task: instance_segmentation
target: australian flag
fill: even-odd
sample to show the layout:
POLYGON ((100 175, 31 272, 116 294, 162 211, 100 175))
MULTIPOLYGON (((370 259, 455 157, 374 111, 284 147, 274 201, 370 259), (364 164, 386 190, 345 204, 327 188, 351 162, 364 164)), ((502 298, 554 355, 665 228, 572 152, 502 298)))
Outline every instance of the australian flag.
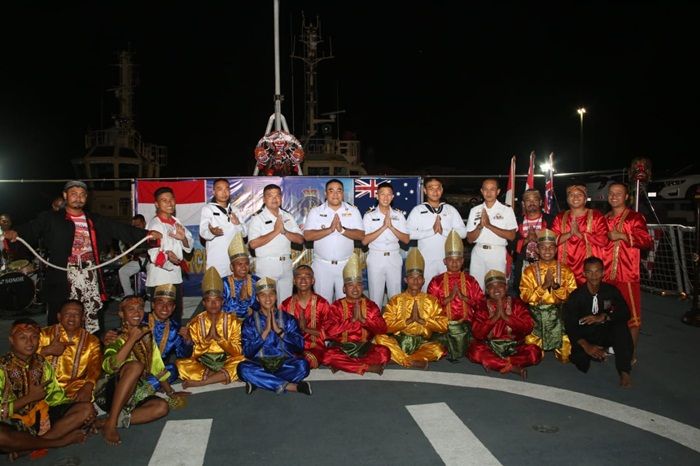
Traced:
POLYGON ((420 178, 416 177, 397 178, 387 177, 375 177, 371 178, 354 178, 354 204, 360 211, 363 214, 372 207, 376 206, 378 186, 383 183, 390 183, 393 187, 395 196, 393 202, 393 207, 402 211, 407 215, 413 207, 420 203, 420 178))

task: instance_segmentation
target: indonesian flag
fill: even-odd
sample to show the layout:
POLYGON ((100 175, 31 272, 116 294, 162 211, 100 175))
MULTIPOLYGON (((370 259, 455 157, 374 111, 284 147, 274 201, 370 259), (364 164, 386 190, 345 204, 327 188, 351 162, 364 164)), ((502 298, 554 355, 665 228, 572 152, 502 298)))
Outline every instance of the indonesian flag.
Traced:
POLYGON ((144 216, 147 223, 156 215, 154 194, 155 190, 161 187, 170 187, 173 191, 176 201, 176 210, 175 215, 182 223, 186 227, 192 230, 195 238, 199 235, 198 230, 201 211, 206 202, 206 180, 202 179, 200 180, 172 181, 140 181, 137 184, 136 197, 136 211, 144 216))
POLYGON ((514 155, 511 159, 509 171, 507 189, 505 199, 505 204, 512 208, 514 204, 514 195, 515 173, 515 168, 516 158, 514 155))
POLYGON ((525 190, 532 189, 534 189, 534 171, 535 153, 533 150, 530 154, 528 171, 526 184, 525 186, 525 190))
POLYGON ((553 202, 554 198, 553 175, 553 153, 550 153, 548 162, 549 164, 549 168, 546 177, 545 187, 544 210, 545 213, 552 213, 553 202))

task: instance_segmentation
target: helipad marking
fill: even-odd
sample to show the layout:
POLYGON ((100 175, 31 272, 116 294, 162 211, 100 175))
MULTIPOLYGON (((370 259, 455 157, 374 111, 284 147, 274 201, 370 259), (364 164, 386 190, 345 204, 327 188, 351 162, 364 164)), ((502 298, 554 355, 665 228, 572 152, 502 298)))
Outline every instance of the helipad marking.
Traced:
MULTIPOLYGON (((355 381, 368 380, 375 381, 425 383, 499 391, 512 395, 529 397, 578 409, 609 418, 652 433, 676 442, 696 452, 700 452, 700 429, 651 412, 594 396, 554 387, 519 381, 466 374, 441 372, 408 370, 385 370, 382 376, 368 373, 363 376, 339 372, 335 374, 326 369, 315 369, 307 380, 314 381, 355 381)), ((240 383, 234 384, 210 386, 188 389, 194 393, 199 393, 241 387, 240 383)))
POLYGON ((445 403, 436 403, 405 406, 444 463, 448 466, 456 465, 502 465, 473 433, 445 403))
POLYGON ((213 419, 188 420, 167 421, 162 431, 148 466, 199 466, 203 465, 213 419))

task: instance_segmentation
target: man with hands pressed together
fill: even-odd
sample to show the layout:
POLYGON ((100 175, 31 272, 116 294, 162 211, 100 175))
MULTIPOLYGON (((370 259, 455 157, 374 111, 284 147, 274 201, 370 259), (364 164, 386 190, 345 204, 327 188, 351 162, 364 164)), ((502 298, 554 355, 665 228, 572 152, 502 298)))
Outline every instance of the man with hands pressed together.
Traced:
POLYGON ((448 324, 448 320, 437 298, 421 291, 424 281, 423 273, 424 261, 418 248, 411 248, 406 260, 406 275, 407 291, 391 297, 384 310, 384 319, 387 324, 387 335, 376 335, 374 342, 390 349, 392 361, 405 367, 414 367, 426 369, 429 362, 438 360, 448 352, 440 342, 429 341, 433 332, 446 333, 448 324))
POLYGON ((304 347, 304 339, 296 319, 291 315, 276 308, 276 282, 268 277, 264 277, 256 283, 256 290, 259 300, 260 308, 252 313, 243 323, 242 334, 243 347, 246 358, 238 367, 239 376, 246 384, 246 393, 250 394, 258 387, 280 394, 286 392, 297 392, 312 395, 311 384, 303 381, 309 374, 309 364, 304 358, 299 356, 304 347))
POLYGON ((335 179, 330 179, 326 184, 325 192, 326 196, 326 202, 310 210, 304 226, 304 241, 314 241, 314 253, 312 265, 316 279, 316 292, 330 302, 341 298, 345 295, 343 289, 343 269, 354 251, 354 241, 362 241, 365 234, 363 227, 362 218, 357 208, 343 201, 344 192, 342 181, 335 179))
POLYGON ((202 283, 204 312, 197 315, 188 323, 189 334, 193 344, 193 350, 191 358, 177 359, 176 364, 183 382, 183 388, 202 386, 217 383, 227 384, 238 379, 237 370, 238 364, 244 360, 241 344, 241 324, 234 314, 222 312, 223 300, 223 282, 215 267, 210 267, 205 273, 202 283))
POLYGON ((293 216, 282 208, 282 192, 280 186, 273 184, 269 184, 263 188, 263 207, 252 216, 248 223, 248 235, 249 247, 255 251, 255 265, 256 275, 271 278, 276 281, 278 298, 281 303, 292 294, 293 286, 293 279, 291 255, 291 243, 304 244, 304 238, 300 229, 293 216))
POLYGON ((475 244, 472 250, 469 269, 470 275, 474 277, 483 291, 484 288, 484 276, 488 270, 499 270, 506 273, 506 247, 509 241, 514 241, 518 226, 512 208, 501 203, 496 199, 500 193, 498 182, 494 179, 487 179, 482 182, 481 193, 485 202, 470 209, 467 225, 467 241, 475 244))

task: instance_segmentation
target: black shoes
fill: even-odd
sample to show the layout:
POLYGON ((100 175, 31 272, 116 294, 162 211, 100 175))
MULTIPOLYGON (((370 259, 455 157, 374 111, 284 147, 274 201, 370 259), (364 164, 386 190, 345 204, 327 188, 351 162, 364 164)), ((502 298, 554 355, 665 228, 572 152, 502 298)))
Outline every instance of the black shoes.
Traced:
POLYGON ((297 384, 297 391, 306 395, 312 395, 312 390, 310 382, 302 381, 297 384))

